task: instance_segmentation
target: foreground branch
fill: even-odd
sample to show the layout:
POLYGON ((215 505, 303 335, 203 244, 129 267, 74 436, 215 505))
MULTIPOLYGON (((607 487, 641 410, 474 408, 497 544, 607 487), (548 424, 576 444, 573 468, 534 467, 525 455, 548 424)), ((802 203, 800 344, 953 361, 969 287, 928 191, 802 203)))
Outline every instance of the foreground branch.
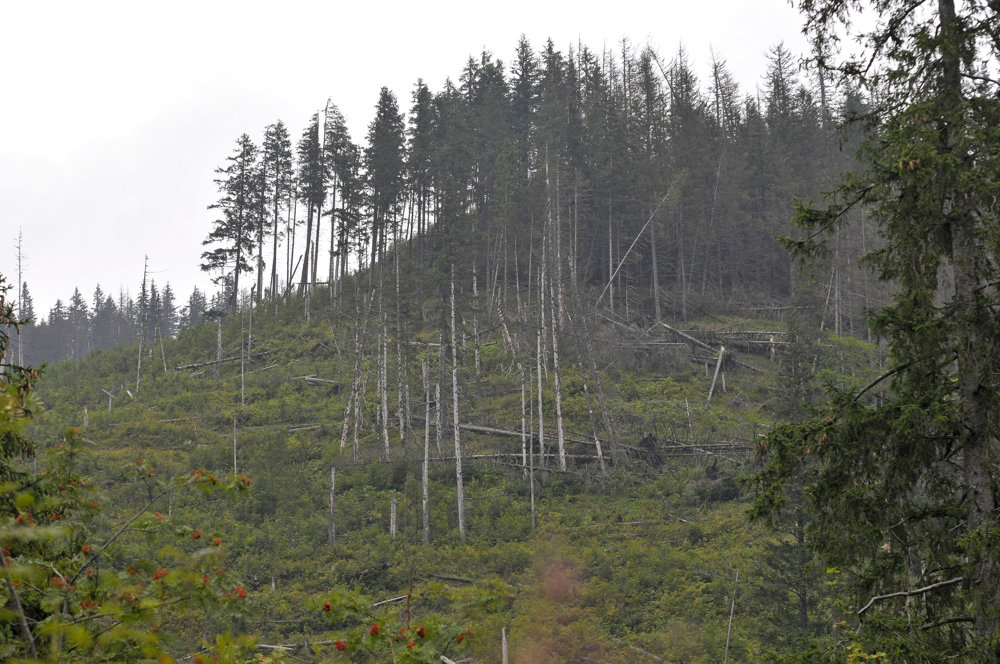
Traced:
POLYGON ((956 577, 951 579, 932 584, 924 587, 908 591, 901 591, 872 597, 866 605, 856 613, 860 617, 877 602, 888 599, 899 597, 908 597, 928 592, 935 589, 956 584, 965 580, 964 577, 956 577))

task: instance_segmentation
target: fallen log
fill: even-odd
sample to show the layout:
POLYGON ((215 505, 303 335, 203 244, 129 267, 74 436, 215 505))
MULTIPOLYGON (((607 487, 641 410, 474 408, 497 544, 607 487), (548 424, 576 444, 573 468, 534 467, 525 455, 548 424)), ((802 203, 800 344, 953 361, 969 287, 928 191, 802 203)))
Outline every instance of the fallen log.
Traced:
POLYGON ((267 355, 267 352, 260 352, 256 353, 252 353, 245 356, 238 355, 225 358, 175 367, 177 371, 181 370, 192 369, 211 366, 217 364, 239 361, 241 358, 249 360, 255 357, 261 357, 267 355))

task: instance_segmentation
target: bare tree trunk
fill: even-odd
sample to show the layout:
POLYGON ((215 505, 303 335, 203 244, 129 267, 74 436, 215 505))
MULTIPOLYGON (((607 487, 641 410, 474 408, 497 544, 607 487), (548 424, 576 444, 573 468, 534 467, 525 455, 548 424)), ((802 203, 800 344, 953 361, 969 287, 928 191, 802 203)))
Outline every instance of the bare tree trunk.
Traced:
POLYGON ((661 311, 658 266, 658 252, 656 240, 656 224, 654 220, 650 225, 651 256, 652 266, 652 283, 654 306, 654 317, 657 322, 662 319, 661 311))
POLYGON ((380 408, 380 424, 383 442, 384 458, 388 462, 391 458, 391 453, 389 435, 389 424, 387 388, 387 366, 388 360, 386 319, 383 311, 380 339, 379 354, 379 371, 378 384, 380 408))
MULTIPOLYGON (((402 343, 402 328, 400 300, 399 247, 397 242, 394 248, 395 286, 396 295, 395 302, 396 344, 397 394, 397 414, 401 444, 405 450, 408 440, 408 435, 410 431, 409 387, 408 377, 404 371, 402 343)), ((412 212, 410 218, 412 224, 412 212)))
POLYGON ((609 199, 608 220, 608 270, 609 278, 608 282, 609 296, 609 307, 611 312, 614 313, 614 284, 615 272, 613 248, 613 228, 611 204, 609 199))
POLYGON ((677 228, 677 242, 678 246, 677 251, 679 266, 678 268, 680 280, 681 298, 681 314, 682 320, 687 320, 687 279, 684 255, 684 242, 682 217, 679 216, 677 228))
POLYGON ((464 497, 460 433, 459 422, 458 397, 457 350, 455 316, 454 267, 452 264, 451 271, 450 309, 451 313, 450 319, 452 364, 453 421, 456 465, 456 486, 458 509, 458 521, 460 536, 465 540, 464 503, 464 497))
POLYGON ((720 349, 717 361, 712 380, 706 401, 706 403, 710 402, 714 392, 716 382, 718 378, 724 355, 725 349, 723 345, 720 349))
POLYGON ((542 332, 539 328, 536 338, 536 366, 537 378, 538 400, 538 433, 540 462, 543 467, 545 464, 544 424, 543 410, 542 367, 542 332))
POLYGON ((334 510, 335 506, 335 475, 336 471, 335 467, 331 467, 329 497, 328 506, 329 510, 328 519, 328 544, 333 547, 336 542, 336 536, 334 510))
POLYGON ((557 330, 558 320, 555 309, 555 299, 551 293, 552 285, 550 280, 551 334, 553 366, 555 409, 560 470, 566 470, 566 456, 562 409, 560 373, 558 354, 558 337, 557 330))
MULTIPOLYGON (((345 449, 351 418, 352 406, 357 410, 356 406, 360 400, 360 386, 361 368, 364 340, 366 336, 368 317, 368 303, 366 302, 364 308, 364 315, 362 315, 361 294, 356 289, 355 349, 351 391, 345 409, 344 421, 340 449, 345 449)), ((357 458, 357 446, 355 445, 354 457, 357 458)))
POLYGON ((553 316, 551 321, 553 328, 559 327, 565 318, 565 311, 562 266, 561 245, 561 219, 559 197, 559 170, 557 166, 556 171, 556 186, 554 206, 555 206, 555 214, 554 225, 551 230, 555 246, 555 272, 557 316, 553 316))
POLYGON ((474 266, 473 271, 473 280, 472 284, 473 290, 473 328, 474 350, 474 368, 477 385, 481 377, 480 348, 478 318, 478 308, 479 304, 477 275, 474 266))
POLYGON ((528 381, 525 370, 521 367, 520 376, 521 374, 521 432, 522 454, 522 467, 527 467, 528 440, 526 416, 526 384, 528 381))
POLYGON ((724 660, 724 664, 727 664, 732 628, 733 618, 735 610, 736 596, 736 592, 739 575, 739 570, 736 570, 731 607, 727 632, 724 660))
MULTIPOLYGON (((138 351, 136 381, 136 394, 138 397, 141 379, 141 370, 142 348, 143 339, 145 332, 147 288, 148 260, 148 254, 145 258, 143 279, 142 286, 142 300, 140 303, 140 319, 138 328, 138 351)), ((221 338, 221 327, 220 329, 220 340, 221 338)), ((17 297, 20 297, 20 292, 17 297)))
POLYGON ((244 334, 244 328, 243 324, 244 318, 243 311, 241 311, 240 358, 240 398, 241 406, 245 406, 245 364, 247 353, 244 334))
POLYGON ((222 357, 222 317, 221 312, 217 315, 217 356, 215 366, 215 374, 216 386, 218 386, 220 381, 220 368, 222 357))
POLYGON ((429 362, 425 356, 422 363, 422 375, 425 398, 425 416, 424 449, 422 472, 422 505, 423 527, 423 540, 425 544, 430 545, 429 479, 429 456, 431 419, 430 418, 431 401, 429 375, 429 362))
POLYGON ((356 461, 359 459, 360 433, 360 428, 364 411, 364 396, 367 390, 367 384, 368 374, 367 371, 362 373, 358 396, 355 400, 354 405, 353 440, 353 447, 352 460, 356 461))
POLYGON ((392 539, 395 539, 397 532, 397 506, 398 502, 396 497, 392 497, 390 505, 390 535, 392 539))
POLYGON ((294 276, 293 260, 295 256, 295 246, 297 223, 297 199, 293 193, 294 187, 289 192, 290 204, 288 208, 288 214, 286 218, 286 256, 286 293, 290 293, 294 276))
POLYGON ((439 374, 435 389, 436 419, 436 451, 440 456, 443 452, 443 444, 444 406, 442 398, 442 386, 445 382, 446 346, 444 334, 442 330, 439 334, 439 351, 438 364, 439 374))
MULTIPOLYGON (((535 465, 534 460, 535 453, 534 446, 534 417, 531 416, 529 426, 529 443, 530 447, 528 455, 528 472, 530 503, 530 516, 531 530, 534 531, 536 527, 535 492, 534 477, 534 469, 535 465)), ((529 386, 529 403, 533 403, 531 391, 529 386)), ((539 442, 544 438, 539 435, 539 442)), ((533 405, 529 409, 533 411, 533 405)))
POLYGON ((591 421, 596 451, 598 457, 602 475, 606 475, 606 466, 601 443, 597 433, 597 428, 585 375, 581 367, 580 371, 583 381, 583 387, 587 404, 589 416, 591 421))
POLYGON ((235 477, 237 474, 237 415, 234 409, 233 422, 233 473, 235 477))

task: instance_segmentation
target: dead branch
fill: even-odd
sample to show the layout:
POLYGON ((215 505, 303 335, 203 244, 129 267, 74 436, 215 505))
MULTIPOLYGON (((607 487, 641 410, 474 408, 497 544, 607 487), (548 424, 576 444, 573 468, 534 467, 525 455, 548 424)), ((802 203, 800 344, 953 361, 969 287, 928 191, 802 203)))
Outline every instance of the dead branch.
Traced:
POLYGON ((314 375, 307 375, 303 376, 294 377, 293 380, 302 380, 311 385, 338 385, 342 384, 338 381, 320 378, 314 375))
POLYGON ((463 583, 472 584, 476 582, 474 580, 455 576, 438 574, 430 574, 429 577, 447 581, 451 581, 459 583, 463 583))
POLYGON ((661 322, 658 324, 660 325, 684 339, 700 347, 710 351, 714 354, 719 354, 719 349, 713 347, 677 329, 672 327, 665 323, 661 322))
POLYGON ((242 359, 251 359, 255 357, 261 357, 267 354, 267 352, 258 352, 243 356, 238 355, 225 358, 203 362, 174 367, 176 371, 205 367, 223 363, 238 361, 242 359))
POLYGON ((939 582, 917 589, 906 591, 901 591, 872 597, 865 606, 860 609, 856 614, 860 617, 877 602, 898 597, 908 597, 928 592, 939 588, 957 584, 964 581, 964 577, 956 577, 948 580, 939 582))
POLYGON ((406 599, 410 595, 402 595, 390 598, 371 604, 373 608, 387 604, 402 601, 406 599))

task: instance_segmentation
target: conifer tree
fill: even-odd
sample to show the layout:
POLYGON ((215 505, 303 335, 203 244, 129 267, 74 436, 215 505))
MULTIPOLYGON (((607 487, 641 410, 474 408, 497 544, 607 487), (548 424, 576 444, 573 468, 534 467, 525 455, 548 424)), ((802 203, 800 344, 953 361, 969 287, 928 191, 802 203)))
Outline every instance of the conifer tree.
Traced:
POLYGON ((220 274, 213 279, 214 283, 224 282, 227 277, 232 278, 232 290, 227 306, 236 307, 239 290, 239 277, 241 273, 251 271, 250 259, 254 248, 254 215, 260 212, 256 200, 259 190, 257 149, 247 134, 242 134, 237 140, 237 146, 233 154, 227 158, 228 165, 215 171, 220 177, 215 180, 221 195, 219 200, 208 208, 220 211, 221 217, 215 220, 213 229, 202 245, 221 244, 221 246, 202 254, 202 271, 220 270, 220 274))
POLYGON ((423 242, 424 234, 429 225, 429 216, 431 204, 432 186, 431 170, 433 153, 432 136, 434 119, 433 114, 433 96, 422 79, 418 79, 412 98, 409 121, 406 171, 412 194, 415 198, 418 251, 422 260, 423 242))
POLYGON ((404 123, 394 94, 383 86, 376 107, 376 114, 368 129, 368 145, 364 153, 364 165, 367 176, 368 194, 372 217, 371 235, 372 239, 371 265, 374 266, 379 256, 387 247, 387 235, 395 221, 397 209, 402 192, 404 168, 404 123))
MULTIPOLYGON (((291 143, 287 129, 282 121, 279 120, 266 128, 262 148, 261 164, 265 185, 265 204, 270 213, 272 225, 271 230, 272 254, 270 284, 271 298, 277 297, 278 288, 277 265, 278 244, 281 234, 279 230, 279 221, 283 207, 288 203, 290 193, 294 185, 294 174, 291 143)), ((257 290, 258 296, 263 292, 263 285, 259 277, 257 290)))
POLYGON ((980 2, 879 2, 859 34, 865 49, 854 58, 837 54, 838 38, 855 17, 856 4, 835 0, 806 0, 802 5, 808 31, 849 86, 864 90, 872 105, 864 119, 870 136, 861 148, 862 169, 846 177, 829 208, 803 208, 797 217, 811 235, 792 246, 808 255, 816 249, 823 231, 838 227, 858 205, 879 223, 887 244, 867 257, 882 280, 893 285, 893 301, 870 321, 890 348, 890 368, 880 379, 859 390, 835 395, 824 414, 803 424, 782 426, 769 437, 768 467, 758 476, 757 514, 775 514, 784 501, 782 487, 805 470, 817 542, 828 559, 852 579, 862 642, 887 651, 893 661, 1000 662, 1000 558, 997 499, 1000 410, 1000 355, 995 312, 1000 300, 996 237, 1000 237, 1000 223, 995 206, 1000 187, 1000 86, 993 75, 1000 51, 996 30, 996 8, 980 2))
POLYGON ((318 113, 313 115, 310 123, 304 131, 297 147, 298 155, 298 175, 299 197, 306 203, 307 209, 306 240, 302 263, 301 287, 305 287, 315 281, 315 261, 313 257, 316 247, 314 236, 314 224, 318 228, 326 192, 326 167, 323 156, 323 148, 320 138, 320 117, 318 113))

